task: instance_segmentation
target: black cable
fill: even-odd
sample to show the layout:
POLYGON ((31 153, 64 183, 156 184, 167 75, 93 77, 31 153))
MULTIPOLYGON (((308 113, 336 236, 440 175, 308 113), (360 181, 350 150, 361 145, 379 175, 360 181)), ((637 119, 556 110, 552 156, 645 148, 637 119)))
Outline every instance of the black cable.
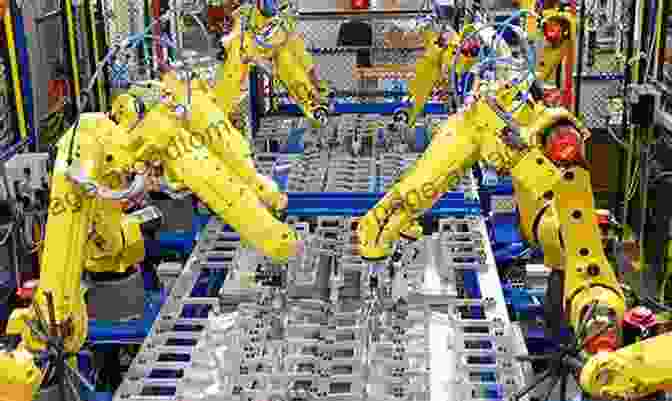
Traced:
POLYGON ((81 96, 78 102, 75 106, 76 107, 75 116, 75 121, 73 125, 73 129, 69 146, 67 162, 68 167, 72 166, 73 161, 74 145, 75 141, 77 137, 77 131, 81 117, 82 112, 84 108, 84 106, 87 102, 85 101, 86 97, 85 96, 81 96))
POLYGON ((672 307, 661 303, 650 297, 646 296, 641 299, 641 301, 654 309, 657 309, 661 311, 668 312, 672 312, 672 307))

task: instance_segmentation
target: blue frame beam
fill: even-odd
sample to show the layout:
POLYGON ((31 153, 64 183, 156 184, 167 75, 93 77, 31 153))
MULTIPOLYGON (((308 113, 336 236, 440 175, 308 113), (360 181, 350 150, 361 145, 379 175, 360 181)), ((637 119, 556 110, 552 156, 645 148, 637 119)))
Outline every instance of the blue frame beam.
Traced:
POLYGON ((36 132, 34 125, 34 119, 31 76, 28 49, 26 41, 24 22, 19 6, 14 0, 10 0, 6 14, 0 17, 0 27, 4 32, 4 37, 7 42, 1 50, 5 59, 9 91, 13 97, 12 102, 14 124, 19 133, 18 140, 5 149, 0 149, 0 163, 10 159, 25 147, 35 142, 36 132))
MULTIPOLYGON (((288 194, 288 201, 287 215, 306 217, 313 216, 362 216, 376 205, 375 204, 385 195, 382 193, 289 193, 288 194)), ((478 200, 466 200, 464 194, 460 192, 448 192, 426 214, 433 216, 469 215, 480 214, 481 210, 478 200)))
MULTIPOLYGON (((412 103, 402 102, 391 102, 387 103, 335 103, 332 107, 331 113, 336 114, 373 114, 392 115, 401 108, 408 108, 412 107, 412 103)), ((296 116, 303 116, 303 113, 297 105, 293 104, 288 104, 284 105, 279 105, 278 110, 269 114, 271 115, 296 116)), ((425 106, 424 114, 445 114, 449 113, 448 105, 441 103, 430 103, 425 106)))

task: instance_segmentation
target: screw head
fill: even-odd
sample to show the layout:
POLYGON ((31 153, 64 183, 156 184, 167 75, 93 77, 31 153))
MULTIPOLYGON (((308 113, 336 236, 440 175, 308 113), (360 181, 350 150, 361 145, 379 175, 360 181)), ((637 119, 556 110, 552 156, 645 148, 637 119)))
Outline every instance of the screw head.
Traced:
POLYGON ((599 266, 595 264, 592 264, 587 267, 587 271, 588 275, 593 276, 598 276, 600 273, 600 268, 599 266))

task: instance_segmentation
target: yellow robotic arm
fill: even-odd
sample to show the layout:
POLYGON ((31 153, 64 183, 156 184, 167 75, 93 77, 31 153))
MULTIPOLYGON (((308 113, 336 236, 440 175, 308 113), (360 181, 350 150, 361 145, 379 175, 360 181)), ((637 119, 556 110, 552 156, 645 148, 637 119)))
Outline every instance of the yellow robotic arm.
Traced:
POLYGON ((561 105, 569 110, 573 110, 573 75, 575 59, 577 32, 576 12, 568 6, 560 5, 556 7, 544 10, 541 16, 541 25, 543 45, 536 69, 538 79, 554 88, 558 72, 563 72, 560 89, 562 92, 561 105))
MULTIPOLYGON (((409 100, 412 104, 411 110, 400 110, 396 115, 397 120, 403 121, 411 127, 415 126, 418 117, 422 112, 437 85, 442 82, 446 83, 453 79, 453 64, 457 63, 455 73, 458 78, 469 72, 478 60, 481 45, 485 43, 492 43, 493 41, 484 40, 490 30, 486 28, 481 30, 481 25, 468 25, 460 32, 449 31, 440 33, 427 28, 423 33, 424 37, 425 53, 416 65, 415 75, 409 83, 409 100), (461 53, 456 59, 455 55, 460 45, 467 38, 461 47, 461 53)), ((496 52, 498 56, 510 56, 510 49, 503 43, 493 44, 497 46, 496 52)))
POLYGON ((403 228, 420 216, 448 190, 455 186, 466 169, 480 159, 512 175, 521 221, 521 230, 527 239, 540 245, 543 250, 546 265, 563 272, 564 283, 562 295, 564 314, 582 346, 588 361, 580 368, 580 383, 583 390, 592 396, 622 399, 641 397, 670 387, 672 380, 672 360, 666 357, 666 349, 672 345, 672 335, 664 335, 620 349, 619 332, 625 309, 625 301, 621 287, 604 253, 596 220, 589 175, 583 155, 585 142, 590 134, 566 109, 552 109, 530 101, 515 113, 511 121, 503 118, 515 99, 516 88, 506 85, 498 90, 495 97, 481 96, 463 112, 452 116, 441 126, 427 150, 410 171, 358 222, 359 254, 368 260, 378 260, 390 256, 403 228))
POLYGON ((279 15, 267 17, 255 7, 245 6, 235 11, 233 15, 235 21, 231 30, 222 38, 221 43, 225 50, 226 59, 218 70, 215 91, 217 98, 217 104, 228 116, 239 99, 248 76, 250 62, 262 67, 281 81, 290 95, 298 104, 306 117, 318 126, 326 124, 328 111, 321 93, 320 83, 317 77, 314 61, 307 51, 303 37, 294 31, 289 16, 279 15), (243 19, 247 23, 243 27, 243 19))
POLYGON ((212 93, 204 88, 195 87, 190 90, 190 96, 187 95, 189 82, 179 80, 174 72, 164 74, 162 81, 165 88, 174 95, 174 102, 187 106, 189 115, 185 122, 185 127, 192 135, 194 143, 200 142, 213 152, 248 185, 254 190, 259 199, 272 209, 277 210, 284 210, 287 205, 287 198, 270 178, 263 176, 257 172, 255 168, 249 143, 231 123, 226 114, 219 109, 214 101, 212 93))
MULTIPOLYGON (((249 155, 235 155, 245 149, 241 145, 242 138, 226 119, 218 119, 216 113, 224 117, 216 108, 205 108, 207 96, 201 96, 203 103, 192 103, 191 107, 168 99, 153 108, 130 132, 132 147, 130 151, 137 161, 151 164, 155 161, 162 163, 168 176, 181 187, 193 193, 213 210, 224 221, 239 233, 243 239, 257 247, 264 254, 281 263, 301 252, 304 246, 296 232, 287 225, 277 220, 267 208, 268 202, 279 208, 286 206, 286 198, 274 188, 269 180, 263 179, 255 172, 249 155), (201 115, 210 109, 213 116, 201 115), (205 107, 200 112, 199 105, 205 107)), ((195 93, 191 100, 198 102, 199 96, 195 93)))
MULTIPOLYGON (((110 168, 113 164, 106 155, 105 137, 125 136, 123 132, 102 114, 86 114, 81 117, 77 127, 72 129, 60 140, 51 185, 50 204, 41 263, 40 284, 33 299, 32 308, 13 310, 7 329, 7 335, 19 335, 22 341, 14 352, 0 354, 0 388, 15 389, 26 398, 38 390, 42 380, 42 374, 34 363, 35 353, 47 349, 46 336, 62 339, 62 351, 68 353, 77 352, 85 342, 87 330, 87 312, 80 283, 82 273, 86 265, 93 266, 97 261, 88 260, 91 247, 89 243, 96 230, 92 230, 97 213, 119 207, 119 201, 110 199, 102 200, 97 195, 123 195, 126 191, 116 192, 106 188, 119 189, 122 182, 116 169, 110 168), (106 185, 94 187, 82 183, 106 185)), ((117 231, 106 232, 115 243, 122 222, 113 218, 112 224, 117 224, 117 231)), ((121 258, 115 258, 116 263, 111 266, 105 260, 108 270, 118 271, 121 258)), ((132 255, 144 257, 144 251, 132 255)), ((129 225, 127 233, 135 232, 129 225)), ((132 263, 137 262, 131 256, 128 261, 132 263)), ((120 244, 117 249, 125 249, 120 244)), ((136 239, 130 235, 129 240, 136 239)))
MULTIPOLYGON (((167 101, 156 106, 142 119, 128 97, 119 97, 109 118, 104 114, 83 114, 78 122, 61 140, 52 180, 51 204, 47 223, 40 282, 31 309, 14 310, 6 334, 20 336, 22 342, 14 352, 0 353, 0 394, 11 393, 9 399, 13 401, 20 397, 28 401, 40 387, 43 375, 35 362, 36 355, 47 348, 66 353, 75 353, 81 348, 87 336, 87 313, 80 283, 83 270, 96 265, 109 272, 139 261, 144 257, 139 220, 122 218, 122 200, 136 196, 143 191, 143 175, 139 173, 127 189, 123 190, 126 174, 132 171, 141 171, 136 167, 162 163, 167 174, 206 203, 245 239, 280 264, 303 251, 303 243, 294 230, 274 218, 258 196, 259 189, 251 185, 216 153, 197 140, 187 128, 197 129, 198 125, 176 102, 167 101), (62 346, 48 341, 47 336, 62 342, 62 346), (125 248, 120 237, 120 229, 125 233, 125 248), (44 322, 51 322, 47 328, 43 328, 44 322)), ((222 135, 235 135, 236 131, 218 131, 222 135)), ((229 163, 242 162, 240 158, 229 163)))

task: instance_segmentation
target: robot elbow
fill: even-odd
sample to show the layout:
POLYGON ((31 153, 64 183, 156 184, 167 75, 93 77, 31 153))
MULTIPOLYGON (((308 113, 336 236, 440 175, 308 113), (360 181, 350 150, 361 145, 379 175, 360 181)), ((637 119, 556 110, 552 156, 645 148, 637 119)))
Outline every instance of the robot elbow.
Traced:
POLYGON ((546 139, 545 148, 545 153, 548 158, 558 165, 565 167, 576 165, 587 168, 588 164, 585 157, 585 144, 582 135, 574 126, 568 124, 564 124, 555 127, 546 139))

